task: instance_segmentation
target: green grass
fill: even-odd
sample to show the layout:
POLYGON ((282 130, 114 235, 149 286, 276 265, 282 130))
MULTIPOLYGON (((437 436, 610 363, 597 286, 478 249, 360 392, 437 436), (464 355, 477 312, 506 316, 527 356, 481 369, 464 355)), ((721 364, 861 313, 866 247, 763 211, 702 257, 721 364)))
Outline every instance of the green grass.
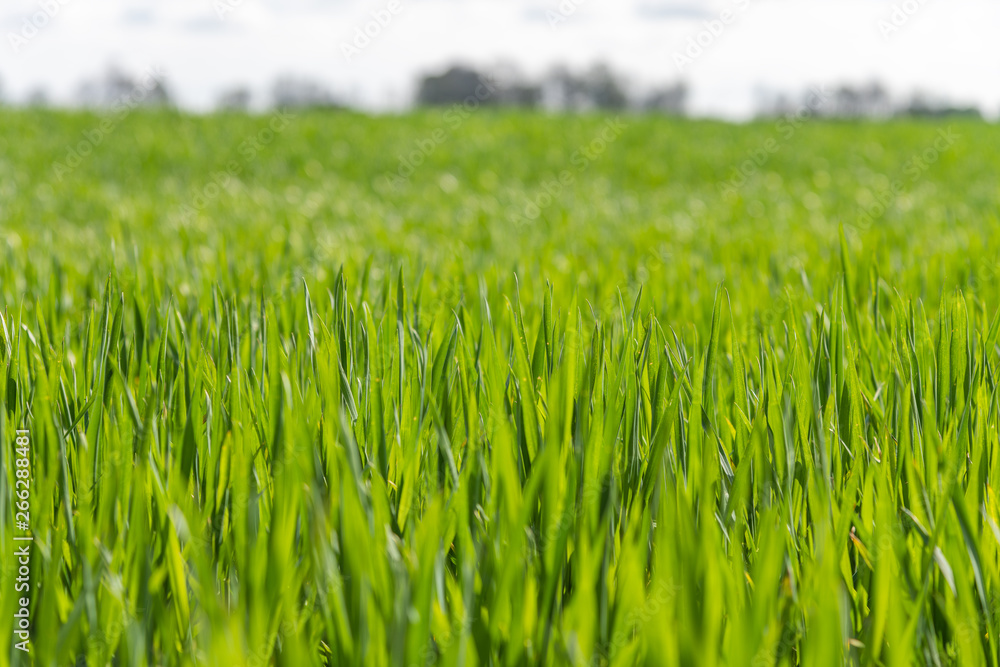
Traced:
POLYGON ((770 121, 741 126, 633 116, 599 154, 573 159, 605 129, 607 117, 479 114, 454 124, 438 111, 378 120, 347 114, 300 114, 251 151, 246 147, 275 119, 140 112, 123 119, 61 181, 53 167, 102 120, 90 114, 0 111, 0 462, 0 618, 15 614, 15 428, 31 436, 31 656, 14 649, 11 632, 0 633, 0 663, 49 665, 649 665, 998 664, 1000 621, 998 256, 1000 128, 976 122, 954 123, 958 139, 920 169, 909 161, 932 147, 945 124, 805 123, 790 135, 770 121), (734 193, 720 186, 771 138, 777 146, 734 193), (408 181, 390 183, 403 154, 442 135, 408 181), (566 170, 571 176, 534 218, 523 213, 566 170), (870 226, 858 221, 896 180, 903 184, 870 226), (239 177, 219 178, 232 162, 239 177))

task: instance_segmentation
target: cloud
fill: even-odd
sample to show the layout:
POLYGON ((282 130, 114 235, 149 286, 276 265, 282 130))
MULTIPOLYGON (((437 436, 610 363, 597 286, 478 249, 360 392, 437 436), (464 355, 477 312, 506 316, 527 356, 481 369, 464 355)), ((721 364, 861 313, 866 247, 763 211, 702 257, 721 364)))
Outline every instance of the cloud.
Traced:
POLYGON ((152 25, 157 21, 157 17, 154 11, 148 8, 140 8, 136 7, 125 10, 120 16, 120 23, 131 26, 139 26, 152 25))
POLYGON ((659 20, 697 20, 711 18, 713 15, 705 2, 690 1, 686 2, 646 0, 637 4, 636 11, 637 16, 644 19, 659 20))
POLYGON ((226 30, 232 27, 230 23, 220 20, 216 15, 204 16, 193 17, 182 21, 179 25, 182 30, 192 32, 217 32, 226 30))

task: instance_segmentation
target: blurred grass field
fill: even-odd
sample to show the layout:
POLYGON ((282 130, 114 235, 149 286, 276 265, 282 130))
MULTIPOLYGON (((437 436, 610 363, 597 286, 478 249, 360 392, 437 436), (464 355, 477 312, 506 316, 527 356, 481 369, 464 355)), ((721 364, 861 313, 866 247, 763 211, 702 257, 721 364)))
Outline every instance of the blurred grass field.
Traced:
POLYGON ((3 110, 0 116, 0 435, 5 476, 0 477, 0 615, 14 617, 15 429, 31 433, 31 656, 0 632, 3 663, 51 665, 634 665, 997 664, 1000 602, 998 403, 1000 128, 974 121, 864 123, 761 121, 745 125, 639 116, 423 112, 397 117, 312 113, 195 116, 147 111, 113 119, 89 113, 3 110))

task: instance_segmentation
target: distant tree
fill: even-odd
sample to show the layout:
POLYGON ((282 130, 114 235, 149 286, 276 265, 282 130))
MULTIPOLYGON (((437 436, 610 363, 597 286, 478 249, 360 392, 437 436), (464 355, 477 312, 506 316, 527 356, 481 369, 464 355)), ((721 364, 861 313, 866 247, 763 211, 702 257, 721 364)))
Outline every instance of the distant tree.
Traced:
POLYGON ((642 103, 643 110, 664 113, 672 115, 681 115, 685 114, 688 91, 687 83, 679 82, 672 86, 656 89, 642 103))
POLYGON ((249 109, 252 97, 251 91, 245 87, 238 87, 223 92, 219 97, 216 105, 218 109, 230 111, 245 111, 249 109))
POLYGON ((559 109, 573 111, 595 109, 616 110, 625 108, 628 104, 628 99, 623 82, 607 65, 597 64, 581 75, 576 75, 564 66, 555 66, 548 74, 543 84, 544 97, 548 106, 559 109))
POLYGON ((587 104, 585 87, 582 81, 566 67, 562 65, 557 65, 551 69, 547 75, 543 84, 543 97, 549 107, 565 110, 575 110, 583 107, 587 104))
POLYGON ((541 99, 541 87, 526 81, 518 69, 512 65, 500 64, 487 74, 470 67, 461 65, 453 66, 442 74, 425 76, 419 81, 416 101, 419 106, 442 106, 475 102, 479 105, 495 106, 533 107, 538 105, 541 99))
POLYGON ((510 106, 529 108, 533 108, 539 105, 542 95, 540 86, 526 83, 516 83, 504 87, 498 88, 497 95, 499 104, 510 106))
POLYGON ((830 107, 829 114, 838 117, 861 117, 860 102, 860 96, 856 90, 848 86, 842 86, 835 91, 829 107, 830 107))
POLYGON ((796 104, 788 95, 780 93, 772 97, 762 98, 758 104, 757 116, 763 118, 779 117, 794 113, 796 109, 796 104))
POLYGON ((563 66, 554 67, 540 84, 530 83, 513 67, 500 67, 488 75, 467 66, 454 66, 441 74, 424 76, 419 82, 416 102, 420 106, 449 105, 473 99, 482 105, 532 107, 544 102, 547 107, 568 110, 582 110, 593 109, 618 110, 627 107, 629 102, 622 80, 606 65, 598 64, 578 76, 563 66))
POLYGON ((417 104, 421 106, 444 106, 464 102, 471 99, 476 100, 481 104, 494 104, 498 102, 496 86, 484 75, 473 69, 465 66, 453 66, 441 75, 429 75, 422 78, 418 87, 417 104))
POLYGON ((27 106, 34 108, 46 108, 50 106, 50 101, 47 91, 41 87, 35 87, 29 94, 27 98, 27 106))
POLYGON ((964 117, 973 118, 982 118, 981 110, 973 106, 956 106, 942 99, 937 99, 917 91, 897 112, 896 116, 920 118, 964 117))
POLYGON ((303 108, 321 109, 342 108, 342 104, 338 102, 332 92, 322 84, 313 80, 285 75, 278 78, 272 89, 272 97, 275 108, 303 108))
POLYGON ((796 98, 785 94, 774 94, 763 92, 758 95, 760 100, 758 111, 759 117, 776 117, 790 115, 833 118, 882 118, 891 116, 893 112, 893 101, 887 90, 878 81, 862 86, 842 85, 828 93, 824 87, 813 87, 796 98))
POLYGON ((892 111, 892 101, 886 89, 880 83, 874 82, 866 86, 856 87, 848 85, 842 85, 835 90, 830 98, 824 101, 817 111, 821 115, 839 118, 860 118, 883 117, 891 115, 892 111))
POLYGON ((134 77, 112 66, 100 79, 83 82, 76 96, 83 106, 94 107, 109 107, 116 104, 123 103, 133 106, 172 106, 171 98, 163 82, 152 71, 140 77, 134 77))
POLYGON ((629 102, 624 89, 624 85, 608 66, 601 64, 597 64, 586 73, 583 78, 585 89, 590 100, 595 108, 609 110, 617 110, 625 108, 629 102))
POLYGON ((862 104, 866 115, 878 117, 889 116, 893 113, 893 103, 889 93, 879 82, 873 82, 861 90, 862 104))
POLYGON ((540 85, 529 82, 520 69, 514 64, 502 62, 490 68, 489 74, 485 78, 494 86, 493 97, 497 105, 530 108, 536 107, 541 101, 542 93, 540 85))

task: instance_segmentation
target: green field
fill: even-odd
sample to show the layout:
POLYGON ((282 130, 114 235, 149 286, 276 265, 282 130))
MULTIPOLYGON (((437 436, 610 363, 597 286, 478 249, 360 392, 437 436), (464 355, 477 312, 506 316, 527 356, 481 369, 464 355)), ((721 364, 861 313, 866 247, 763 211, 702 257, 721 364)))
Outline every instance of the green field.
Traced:
POLYGON ((17 633, 0 632, 0 664, 75 665, 825 665, 998 664, 1000 647, 1000 441, 1000 189, 997 185, 1000 127, 983 123, 763 121, 742 125, 652 117, 434 111, 378 119, 345 113, 200 117, 148 110, 121 117, 65 112, 0 110, 0 485, 0 616, 15 629, 22 598, 28 600, 30 655, 16 648, 17 633), (15 593, 21 565, 15 549, 31 544, 26 591, 15 593), (33 542, 19 541, 18 510, 28 513, 33 542))

